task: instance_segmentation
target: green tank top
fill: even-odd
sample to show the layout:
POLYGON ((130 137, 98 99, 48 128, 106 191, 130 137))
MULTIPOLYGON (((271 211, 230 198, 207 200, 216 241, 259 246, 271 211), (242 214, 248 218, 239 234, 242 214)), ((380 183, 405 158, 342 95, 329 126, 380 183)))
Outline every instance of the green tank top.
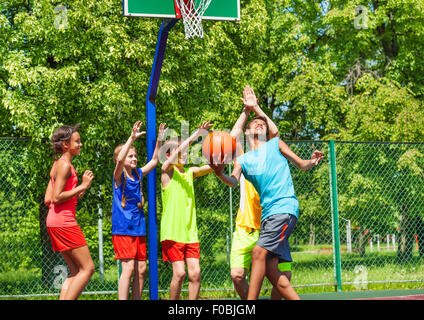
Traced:
POLYGON ((162 204, 162 212, 160 236, 160 241, 169 240, 182 243, 195 243, 199 242, 198 237, 196 215, 195 200, 193 182, 193 172, 188 168, 184 168, 185 172, 181 173, 176 169, 174 167, 173 177, 169 183, 165 188, 161 186, 162 204))

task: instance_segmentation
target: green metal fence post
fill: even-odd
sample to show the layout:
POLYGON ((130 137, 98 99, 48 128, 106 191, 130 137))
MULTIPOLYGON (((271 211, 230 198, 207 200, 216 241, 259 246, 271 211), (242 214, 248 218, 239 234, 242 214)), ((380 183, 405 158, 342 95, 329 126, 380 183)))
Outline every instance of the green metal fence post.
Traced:
POLYGON ((333 256, 335 271, 336 287, 336 291, 342 291, 341 270, 340 244, 338 213, 337 188, 336 162, 335 147, 334 140, 330 140, 329 144, 330 176, 331 203, 332 214, 332 218, 333 250, 333 256))

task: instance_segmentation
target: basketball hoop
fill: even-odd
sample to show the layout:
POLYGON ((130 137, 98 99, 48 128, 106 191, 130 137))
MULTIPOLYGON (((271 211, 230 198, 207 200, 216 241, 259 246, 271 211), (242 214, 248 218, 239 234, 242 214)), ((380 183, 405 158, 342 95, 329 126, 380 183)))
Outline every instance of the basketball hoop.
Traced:
POLYGON ((185 40, 192 38, 197 37, 203 38, 202 18, 204 13, 210 4, 211 0, 173 0, 176 5, 177 17, 182 17, 184 25, 185 33, 185 40))

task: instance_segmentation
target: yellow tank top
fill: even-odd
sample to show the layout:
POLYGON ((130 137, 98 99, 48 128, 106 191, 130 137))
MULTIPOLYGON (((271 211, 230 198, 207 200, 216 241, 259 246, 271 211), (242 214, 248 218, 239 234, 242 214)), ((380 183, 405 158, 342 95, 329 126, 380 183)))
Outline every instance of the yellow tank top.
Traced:
POLYGON ((260 204, 260 199, 259 195, 252 184, 248 181, 241 174, 240 183, 240 205, 236 219, 236 225, 250 229, 260 230, 261 214, 262 210, 260 204))
POLYGON ((161 187, 163 212, 162 213, 160 235, 160 241, 169 240, 182 243, 199 243, 196 217, 195 199, 193 181, 193 171, 188 168, 184 168, 185 172, 181 174, 175 167, 174 169, 173 176, 170 182, 165 188, 161 187))

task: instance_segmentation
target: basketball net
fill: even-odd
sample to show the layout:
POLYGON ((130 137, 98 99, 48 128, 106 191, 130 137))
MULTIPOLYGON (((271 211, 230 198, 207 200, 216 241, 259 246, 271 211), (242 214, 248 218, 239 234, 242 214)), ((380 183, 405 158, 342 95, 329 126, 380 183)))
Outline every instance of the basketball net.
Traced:
POLYGON ((210 4, 211 0, 175 0, 180 11, 183 20, 185 32, 185 40, 192 38, 197 37, 203 38, 202 18, 204 13, 210 4))

